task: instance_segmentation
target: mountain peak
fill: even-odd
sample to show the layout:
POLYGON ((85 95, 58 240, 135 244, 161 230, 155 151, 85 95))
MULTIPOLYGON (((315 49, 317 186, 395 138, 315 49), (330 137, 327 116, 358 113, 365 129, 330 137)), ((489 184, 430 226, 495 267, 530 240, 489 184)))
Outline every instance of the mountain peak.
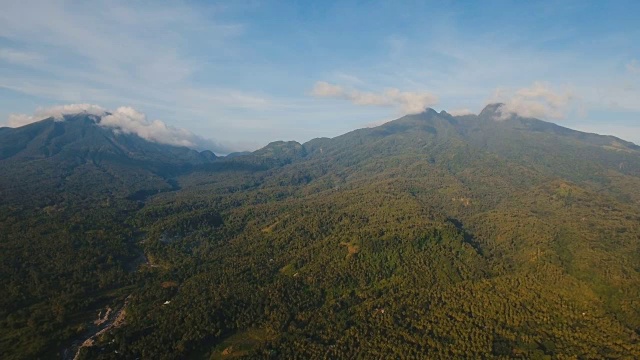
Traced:
POLYGON ((109 127, 99 126, 102 119, 96 115, 84 113, 66 114, 62 118, 51 117, 17 128, 8 128, 0 133, 0 160, 12 157, 23 159, 39 159, 53 157, 76 161, 97 163, 103 160, 107 160, 116 163, 127 163, 136 162, 148 164, 169 164, 178 165, 207 163, 212 161, 217 157, 211 152, 201 153, 184 146, 160 143, 148 140, 132 132, 109 127))
POLYGON ((439 113, 436 110, 430 107, 429 107, 425 109, 423 113, 429 114, 432 115, 436 115, 439 113))
POLYGON ((499 117, 501 114, 500 108, 505 104, 503 103, 492 103, 487 105, 486 105, 479 115, 481 117, 488 118, 492 118, 499 117))

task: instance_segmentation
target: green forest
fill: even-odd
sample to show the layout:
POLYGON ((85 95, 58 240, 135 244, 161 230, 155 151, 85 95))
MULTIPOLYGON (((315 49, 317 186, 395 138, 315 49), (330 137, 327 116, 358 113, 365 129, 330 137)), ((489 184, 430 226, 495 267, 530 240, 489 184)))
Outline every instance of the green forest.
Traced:
POLYGON ((161 158, 127 160, 95 140, 47 148, 47 154, 14 144, 0 158, 0 357, 4 359, 420 359, 640 359, 640 148, 616 138, 581 133, 533 119, 518 118, 496 123, 489 114, 454 116, 429 110, 372 128, 358 130, 332 139, 320 138, 305 143, 277 142, 250 154, 170 164, 161 158))

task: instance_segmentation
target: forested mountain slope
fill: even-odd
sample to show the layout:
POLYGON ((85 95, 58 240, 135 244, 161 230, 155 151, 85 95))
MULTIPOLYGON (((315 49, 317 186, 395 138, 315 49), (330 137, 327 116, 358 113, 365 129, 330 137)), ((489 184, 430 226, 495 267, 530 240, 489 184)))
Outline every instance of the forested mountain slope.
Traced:
MULTIPOLYGON (((78 356, 88 358, 435 358, 638 358, 640 354, 640 149, 635 145, 610 136, 581 133, 535 119, 513 117, 501 120, 498 105, 489 105, 480 115, 454 116, 431 109, 372 128, 360 129, 332 139, 315 139, 304 144, 279 141, 253 153, 206 160, 186 151, 173 154, 171 172, 158 167, 168 154, 151 151, 132 168, 149 176, 140 188, 156 190, 133 198, 128 186, 116 187, 97 179, 93 186, 70 189, 84 200, 63 202, 44 191, 33 195, 35 204, 3 195, 0 206, 1 282, 8 295, 3 298, 0 340, 3 358, 55 357, 62 353, 75 354, 78 343, 97 332, 91 321, 108 306, 116 310, 125 307, 124 323, 95 338, 99 346, 81 348, 78 356)), ((38 152, 39 160, 20 158, 30 147, 15 139, 9 159, 0 160, 0 170, 34 162, 65 163, 77 150, 64 157, 38 152)), ((16 189, 29 189, 48 178, 35 170, 26 178, 1 176, 16 189)), ((137 175, 114 168, 108 169, 128 185, 137 175)), ((31 130, 36 135, 23 135, 33 143, 44 133, 31 130)), ((64 178, 64 189, 75 185, 64 178)))

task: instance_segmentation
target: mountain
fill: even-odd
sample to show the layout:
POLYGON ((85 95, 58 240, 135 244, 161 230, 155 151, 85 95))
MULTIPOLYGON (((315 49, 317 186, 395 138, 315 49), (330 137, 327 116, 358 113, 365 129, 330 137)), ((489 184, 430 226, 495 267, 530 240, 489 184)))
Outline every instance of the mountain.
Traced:
POLYGON ((100 162, 104 160, 131 162, 141 162, 167 164, 180 164, 189 163, 196 164, 209 162, 217 157, 211 151, 198 152, 189 148, 166 145, 148 141, 136 135, 123 133, 119 131, 100 126, 101 117, 85 114, 66 115, 60 120, 49 118, 18 128, 2 128, 0 132, 0 160, 9 159, 32 159, 58 157, 72 157, 80 161, 87 161, 100 162))
POLYGON ((282 166, 297 160, 303 159, 306 155, 306 150, 300 143, 293 141, 278 141, 270 143, 266 146, 251 153, 247 153, 239 155, 234 155, 226 158, 225 160, 229 159, 237 163, 244 164, 252 164, 267 168, 282 166))
POLYGON ((225 156, 228 160, 229 159, 240 156, 243 156, 251 154, 251 152, 249 151, 243 151, 241 152, 236 152, 230 153, 225 156))
POLYGON ((61 120, 50 118, 17 128, 2 128, 0 132, 0 166, 6 174, 1 178, 2 196, 6 199, 42 192, 66 192, 88 186, 79 182, 92 182, 95 190, 105 189, 114 187, 120 191, 129 188, 131 196, 138 196, 144 193, 162 191, 173 188, 166 181, 166 174, 213 162, 218 157, 210 151, 199 152, 185 147, 180 147, 148 141, 134 134, 126 134, 116 130, 100 126, 100 117, 85 114, 65 115, 61 120), (37 186, 20 191, 16 190, 16 184, 20 184, 20 188, 31 185, 37 186))
MULTIPOLYGON (((92 179, 77 170, 61 178, 58 190, 29 192, 50 178, 37 161, 61 164, 74 155, 27 155, 28 145, 7 160, 35 168, 27 177, 2 175, 2 179, 23 197, 1 197, 0 208, 0 284, 7 294, 0 302, 2 358, 30 358, 63 353, 86 358, 384 358, 636 358, 640 356, 640 167, 640 149, 636 145, 614 137, 579 132, 536 119, 500 115, 500 104, 492 104, 477 115, 454 116, 431 109, 374 127, 356 130, 334 138, 317 138, 306 143, 276 142, 249 154, 191 162, 177 155, 166 163, 180 164, 180 171, 156 171, 163 168, 150 160, 170 155, 149 151, 125 159, 145 157, 139 166, 104 161, 98 164, 112 177, 92 179), (141 196, 132 196, 133 186, 114 186, 118 180, 123 184, 161 184, 141 196), (88 338, 98 346, 78 346, 88 338), (105 323, 92 324, 98 314, 105 323)), ((97 166, 90 160, 74 169, 97 166)), ((64 150, 73 141, 59 144, 64 150)))

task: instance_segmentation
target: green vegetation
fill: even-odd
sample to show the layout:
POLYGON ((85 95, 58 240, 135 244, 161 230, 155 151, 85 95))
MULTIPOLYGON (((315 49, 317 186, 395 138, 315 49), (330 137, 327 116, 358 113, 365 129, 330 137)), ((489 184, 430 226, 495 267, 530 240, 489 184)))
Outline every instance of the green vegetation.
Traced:
POLYGON ((226 359, 249 358, 433 358, 632 359, 640 356, 640 150, 618 139, 578 133, 532 119, 491 120, 490 108, 479 116, 452 117, 432 110, 371 129, 358 130, 333 139, 316 139, 304 144, 278 142, 257 152, 166 171, 107 162, 64 168, 56 161, 7 159, 0 163, 4 174, 19 163, 30 175, 46 169, 65 169, 64 177, 57 173, 16 181, 6 174, 1 181, 30 195, 26 198, 3 195, 0 205, 0 284, 4 290, 0 308, 0 355, 3 359, 56 358, 97 331, 92 323, 107 306, 118 311, 126 302, 124 322, 97 337, 97 346, 81 348, 80 358, 226 359), (146 190, 144 198, 130 195, 140 190, 146 190))

